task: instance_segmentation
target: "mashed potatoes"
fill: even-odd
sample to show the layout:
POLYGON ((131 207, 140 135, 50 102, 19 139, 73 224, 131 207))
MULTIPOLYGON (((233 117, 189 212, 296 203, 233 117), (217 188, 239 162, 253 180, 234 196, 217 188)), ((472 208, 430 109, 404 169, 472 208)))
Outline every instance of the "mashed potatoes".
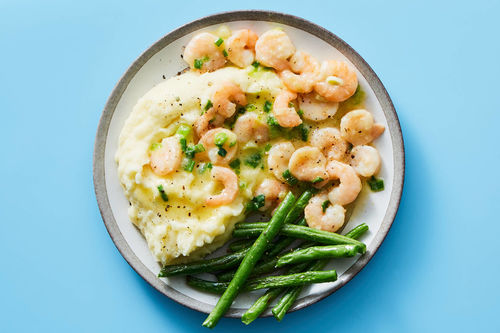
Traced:
POLYGON ((204 164, 198 160, 192 173, 181 169, 164 177, 160 177, 153 173, 149 165, 151 147, 166 137, 173 135, 180 124, 193 125, 205 106, 218 82, 229 80, 238 84, 247 95, 250 102, 255 101, 255 108, 262 108, 261 95, 276 96, 283 87, 281 81, 273 71, 257 70, 252 67, 241 69, 226 67, 211 73, 200 74, 195 72, 190 72, 171 78, 153 88, 140 99, 127 120, 120 136, 119 147, 116 156, 119 178, 130 203, 129 212, 130 219, 140 230, 145 237, 150 249, 156 260, 163 264, 184 260, 186 256, 196 258, 212 251, 223 244, 229 237, 235 223, 241 220, 246 203, 252 198, 254 189, 269 173, 267 169, 249 167, 242 163, 239 178, 239 194, 231 204, 217 207, 206 207, 205 202, 207 196, 220 190, 220 185, 210 177, 210 172, 203 172, 204 164), (164 201, 158 188, 161 185, 169 201, 164 201))

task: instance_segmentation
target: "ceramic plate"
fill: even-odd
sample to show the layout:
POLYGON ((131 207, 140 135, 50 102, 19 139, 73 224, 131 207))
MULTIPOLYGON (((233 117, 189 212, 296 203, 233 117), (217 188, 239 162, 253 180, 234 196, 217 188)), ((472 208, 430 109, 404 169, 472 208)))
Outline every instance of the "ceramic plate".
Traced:
MULTIPOLYGON (((339 277, 336 282, 320 284, 306 287, 291 310, 297 310, 313 303, 329 295, 350 281, 367 263, 375 253, 388 232, 396 214, 402 192, 404 173, 404 149, 400 126, 392 103, 383 85, 368 64, 347 44, 337 36, 321 27, 300 18, 285 14, 266 11, 237 11, 212 15, 187 24, 169 33, 144 52, 129 68, 117 84, 107 102, 100 121, 96 138, 94 156, 94 182, 97 200, 105 224, 112 239, 123 256, 136 272, 161 293, 190 308, 209 313, 218 300, 217 296, 196 291, 185 284, 183 277, 161 279, 157 277, 160 267, 150 253, 145 240, 129 219, 127 213, 128 203, 119 182, 114 158, 117 148, 119 135, 125 121, 138 99, 157 84, 183 70, 187 66, 180 56, 184 47, 193 35, 201 31, 212 31, 223 24, 232 29, 249 28, 260 34, 269 29, 277 27, 284 29, 299 50, 305 50, 319 59, 338 59, 348 62, 357 72, 359 82, 366 93, 366 108, 373 114, 376 121, 386 126, 386 131, 375 143, 383 162, 379 176, 385 180, 385 190, 376 194, 364 189, 357 200, 346 230, 362 222, 369 224, 370 232, 362 239, 367 245, 367 253, 358 258, 337 260, 331 266, 337 270, 339 277)), ((254 292, 240 295, 226 316, 239 317, 253 302, 260 293, 254 292)), ((270 315, 269 310, 263 315, 270 315)))

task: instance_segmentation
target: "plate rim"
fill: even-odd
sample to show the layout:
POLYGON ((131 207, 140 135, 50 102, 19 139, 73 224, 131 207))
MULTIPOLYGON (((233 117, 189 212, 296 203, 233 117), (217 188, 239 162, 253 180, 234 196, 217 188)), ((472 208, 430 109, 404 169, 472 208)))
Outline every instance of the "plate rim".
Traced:
MULTIPOLYGON (((355 277, 367 264, 373 257, 381 245, 393 223, 397 213, 401 199, 404 184, 405 170, 405 155, 402 131, 396 111, 387 91, 378 76, 363 58, 348 44, 332 32, 318 25, 300 17, 280 12, 265 10, 239 10, 220 12, 194 20, 179 27, 166 34, 145 50, 127 69, 115 86, 106 103, 100 118, 95 139, 93 158, 93 180, 95 193, 101 215, 106 228, 111 238, 121 255, 134 270, 150 285, 158 291, 176 302, 194 310, 209 314, 213 306, 190 297, 170 287, 156 276, 139 260, 130 247, 121 232, 112 212, 107 193, 106 185, 104 160, 108 130, 113 115, 117 105, 130 82, 145 63, 158 52, 171 43, 189 33, 213 25, 237 21, 259 21, 281 23, 305 31, 319 38, 338 50, 361 72, 374 92, 377 99, 380 104, 390 130, 392 142, 394 169, 393 186, 388 205, 381 226, 367 250, 366 254, 359 258, 347 271, 342 274, 340 283, 330 290, 319 294, 305 296, 290 308, 289 312, 296 311, 315 303, 330 295, 342 287, 355 277)), ((245 310, 231 308, 224 317, 240 318, 245 310)), ((268 308, 261 316, 267 317, 273 315, 268 308)))

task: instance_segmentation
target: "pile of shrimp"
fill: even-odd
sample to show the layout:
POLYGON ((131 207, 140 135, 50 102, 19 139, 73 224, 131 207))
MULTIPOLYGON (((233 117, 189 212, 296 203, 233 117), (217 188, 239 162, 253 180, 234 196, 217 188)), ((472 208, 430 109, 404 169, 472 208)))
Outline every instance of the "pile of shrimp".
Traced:
MULTIPOLYGON (((205 150, 195 156, 197 160, 211 162, 211 177, 222 184, 223 190, 218 194, 207 194, 206 206, 215 207, 231 203, 239 195, 238 176, 229 164, 237 157, 239 147, 253 141, 257 145, 268 144, 266 165, 269 176, 254 189, 254 196, 263 195, 266 203, 259 209, 264 211, 274 209, 290 188, 290 177, 315 187, 319 190, 305 208, 305 217, 310 227, 333 232, 337 231, 345 222, 345 207, 356 199, 362 188, 362 179, 378 174, 381 164, 379 153, 370 143, 384 133, 384 126, 375 122, 371 113, 364 109, 351 110, 341 117, 339 127, 332 126, 320 127, 315 125, 333 117, 336 113, 340 103, 350 98, 356 91, 359 85, 356 73, 346 62, 335 60, 319 61, 305 51, 297 50, 287 34, 279 29, 270 30, 260 35, 246 28, 232 32, 225 40, 209 32, 202 32, 193 37, 185 47, 183 57, 192 70, 202 75, 227 66, 248 67, 256 64, 276 72, 282 82, 282 91, 273 98, 272 115, 281 128, 294 128, 306 121, 313 129, 305 143, 298 143, 284 137, 271 142, 269 124, 261 121, 256 113, 248 112, 237 118, 232 129, 223 128, 224 121, 234 116, 238 106, 246 106, 248 96, 237 83, 229 81, 218 84, 211 97, 211 104, 200 110, 200 116, 193 125, 194 135, 205 150), (216 142, 221 135, 229 139, 221 143, 216 142), (221 148, 225 154, 219 154, 221 148)), ((150 154, 150 167, 157 176, 164 177, 180 168, 182 157, 180 138, 177 134, 162 140, 160 148, 150 154)))

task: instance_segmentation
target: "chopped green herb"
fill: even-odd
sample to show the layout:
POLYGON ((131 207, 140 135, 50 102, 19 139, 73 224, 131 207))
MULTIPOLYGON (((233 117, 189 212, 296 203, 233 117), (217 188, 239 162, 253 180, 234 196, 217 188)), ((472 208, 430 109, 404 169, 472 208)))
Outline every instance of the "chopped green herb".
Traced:
POLYGON ((213 105, 211 101, 212 100, 208 100, 204 108, 205 111, 208 111, 212 106, 213 108, 213 105))
POLYGON ((309 127, 308 127, 302 123, 298 126, 298 127, 302 141, 307 141, 308 139, 309 131, 310 131, 309 127))
POLYGON ((368 183, 372 191, 377 192, 384 190, 384 182, 382 179, 378 179, 373 176, 371 178, 367 180, 368 183))
POLYGON ((252 212, 257 210, 265 205, 265 195, 261 194, 251 199, 251 201, 247 204, 246 209, 246 213, 252 212))
POLYGON ((254 153, 245 159, 244 163, 247 165, 253 167, 251 168, 255 168, 261 163, 262 157, 262 156, 260 152, 256 152, 254 153))
POLYGON ((330 204, 330 201, 328 200, 326 200, 322 203, 321 208, 322 206, 322 210, 324 213, 330 204))
POLYGON ((282 128, 274 117, 270 115, 270 116, 267 117, 267 121, 266 121, 269 126, 270 130, 270 137, 273 138, 279 137, 282 136, 284 130, 283 127, 282 128))
POLYGON ((197 153, 204 152, 205 150, 204 146, 200 143, 199 143, 195 145, 194 144, 194 149, 195 153, 197 153))
POLYGON ((241 161, 238 159, 236 159, 232 161, 229 164, 229 165, 234 171, 235 169, 236 174, 239 174, 240 170, 241 161))
POLYGON ((267 143, 264 149, 267 153, 272 147, 271 144, 267 143))
POLYGON ((213 43, 217 46, 219 46, 224 42, 222 38, 220 38, 213 43))
POLYGON ((188 172, 192 172, 195 165, 195 161, 194 160, 189 158, 188 160, 187 158, 183 166, 183 169, 188 172))
POLYGON ((207 168, 210 169, 212 169, 213 166, 212 163, 208 162, 207 164, 207 168))
POLYGON ((186 157, 190 159, 193 159, 195 155, 195 150, 193 146, 190 146, 186 148, 185 153, 186 157))
POLYGON ((317 177, 311 181, 313 182, 311 183, 316 184, 322 182, 324 179, 320 177, 317 177))
POLYGON ((304 111, 301 109, 300 108, 297 112, 297 113, 301 118, 304 114, 304 111))
POLYGON ((227 151, 224 148, 220 147, 217 153, 221 156, 224 157, 227 155, 227 151))
POLYGON ((152 143, 150 147, 150 150, 154 151, 155 150, 161 148, 161 144, 159 143, 152 143))
POLYGON ((187 138, 191 133, 192 129, 191 126, 190 126, 186 124, 180 124, 176 131, 176 134, 178 134, 182 136, 183 138, 187 138))
POLYGON ((205 163, 201 165, 198 169, 199 174, 203 174, 207 169, 208 167, 208 163, 205 163))
POLYGON ((248 104, 245 106, 245 110, 248 111, 253 111, 257 109, 257 107, 253 104, 248 104))
POLYGON ((194 67, 197 69, 201 69, 203 64, 203 60, 201 59, 195 59, 194 62, 194 67))
POLYGON ((236 145, 237 141, 236 143, 236 139, 235 141, 232 141, 229 145, 230 148, 236 145))
POLYGON ((245 189, 247 186, 246 182, 242 181, 240 181, 239 186, 240 189, 245 189))
POLYGON ((228 54, 226 50, 224 49, 222 52, 224 56, 224 57, 228 57, 228 54))
POLYGON ((226 133, 224 132, 220 132, 216 134, 214 139, 214 143, 217 147, 222 148, 222 147, 228 139, 228 137, 226 133))
POLYGON ((186 138, 182 137, 181 139, 180 137, 180 141, 181 149, 184 153, 185 152, 187 148, 187 143, 186 138))
POLYGON ((168 201, 168 197, 164 190, 163 186, 161 185, 160 184, 157 188, 163 201, 168 201))
POLYGON ((266 112, 270 112, 272 109, 272 105, 273 107, 272 103, 266 100, 264 104, 264 111, 266 112))
POLYGON ((252 65, 256 70, 260 65, 260 63, 256 61, 255 60, 252 64, 252 65))
POLYGON ((289 185, 293 186, 297 184, 298 183, 298 179, 294 176, 291 173, 289 169, 286 169, 282 174, 283 177, 289 185))

